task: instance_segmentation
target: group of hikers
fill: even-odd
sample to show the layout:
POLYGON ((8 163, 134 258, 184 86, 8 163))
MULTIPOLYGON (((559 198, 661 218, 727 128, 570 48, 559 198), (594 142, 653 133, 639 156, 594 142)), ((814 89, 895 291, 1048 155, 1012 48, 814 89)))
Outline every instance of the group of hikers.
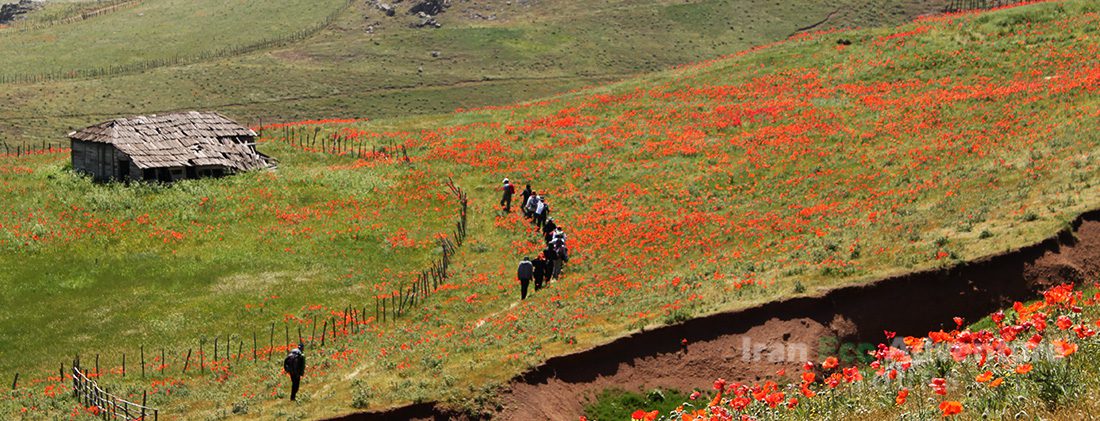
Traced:
MULTIPOLYGON (((531 188, 529 183, 522 192, 523 215, 541 230, 545 246, 544 250, 533 260, 525 256, 520 262, 517 269, 517 277, 520 284, 521 299, 526 299, 530 284, 533 280, 536 292, 554 280, 559 279, 564 265, 569 259, 569 252, 566 242, 567 237, 561 227, 557 225, 553 218, 549 217, 550 207, 544 198, 531 188)), ((511 204, 515 188, 506 177, 503 182, 500 206, 504 212, 511 212, 511 204)))

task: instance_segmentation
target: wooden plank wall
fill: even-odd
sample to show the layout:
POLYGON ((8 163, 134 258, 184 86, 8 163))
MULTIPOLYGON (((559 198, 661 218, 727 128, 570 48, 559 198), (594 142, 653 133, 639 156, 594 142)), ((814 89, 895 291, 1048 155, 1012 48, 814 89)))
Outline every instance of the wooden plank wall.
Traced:
POLYGON ((135 180, 142 180, 142 170, 135 165, 128 157, 112 145, 106 144, 73 140, 71 156, 74 170, 90 175, 98 182, 121 179, 121 172, 120 161, 125 161, 129 166, 129 178, 135 180))

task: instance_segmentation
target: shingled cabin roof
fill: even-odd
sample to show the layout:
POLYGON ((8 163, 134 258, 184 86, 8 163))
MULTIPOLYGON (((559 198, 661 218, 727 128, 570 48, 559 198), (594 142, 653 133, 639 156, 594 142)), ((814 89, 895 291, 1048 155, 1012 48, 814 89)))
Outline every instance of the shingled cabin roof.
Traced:
POLYGON ((253 140, 257 136, 255 132, 215 112, 187 112, 116 119, 69 133, 71 139, 82 141, 111 144, 130 157, 136 166, 143 169, 154 168, 200 166, 221 166, 242 171, 273 167, 273 160, 255 150, 253 140))

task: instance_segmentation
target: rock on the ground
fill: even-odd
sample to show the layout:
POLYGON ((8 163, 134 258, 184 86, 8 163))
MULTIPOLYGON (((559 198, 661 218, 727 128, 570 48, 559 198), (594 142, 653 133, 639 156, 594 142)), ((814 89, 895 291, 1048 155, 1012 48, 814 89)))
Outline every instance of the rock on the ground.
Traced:
POLYGON ((409 14, 421 14, 421 13, 432 16, 442 13, 446 8, 450 7, 450 0, 417 0, 409 10, 409 14))
POLYGON ((23 15, 42 7, 44 2, 37 0, 21 0, 17 3, 13 3, 0 5, 0 24, 7 24, 19 18, 23 15))
POLYGON ((388 16, 395 16, 396 12, 396 8, 391 4, 378 2, 376 6, 378 9, 388 16))
POLYGON ((423 12, 416 14, 420 20, 419 23, 413 23, 411 26, 419 28, 428 27, 440 28, 442 25, 437 21, 433 15, 430 15, 423 12))

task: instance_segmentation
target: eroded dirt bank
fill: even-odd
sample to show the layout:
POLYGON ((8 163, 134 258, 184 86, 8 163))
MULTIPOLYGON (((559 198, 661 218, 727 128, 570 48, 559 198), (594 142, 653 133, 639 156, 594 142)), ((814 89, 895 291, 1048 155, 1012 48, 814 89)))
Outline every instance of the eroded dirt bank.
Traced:
MULTIPOLYGON (((836 289, 819 296, 788 299, 740 311, 717 314, 637 333, 588 350, 550 359, 542 365, 514 379, 502 396, 493 420, 574 420, 583 414, 583 408, 599 391, 612 387, 634 390, 646 390, 657 387, 685 390, 705 386, 718 377, 741 381, 755 381, 784 368, 794 370, 807 358, 818 359, 818 351, 837 352, 836 344, 881 343, 884 330, 896 331, 900 335, 924 335, 930 330, 954 327, 950 320, 957 315, 973 321, 1015 301, 1034 297, 1037 291, 1057 282, 1090 280, 1100 273, 1100 210, 1080 215, 1069 228, 1038 244, 950 268, 912 273, 857 286, 836 289), (686 350, 681 347, 681 339, 689 341, 686 350)), ((443 419, 469 419, 467 415, 449 413, 428 402, 383 412, 355 414, 340 419, 348 420, 443 419)))

